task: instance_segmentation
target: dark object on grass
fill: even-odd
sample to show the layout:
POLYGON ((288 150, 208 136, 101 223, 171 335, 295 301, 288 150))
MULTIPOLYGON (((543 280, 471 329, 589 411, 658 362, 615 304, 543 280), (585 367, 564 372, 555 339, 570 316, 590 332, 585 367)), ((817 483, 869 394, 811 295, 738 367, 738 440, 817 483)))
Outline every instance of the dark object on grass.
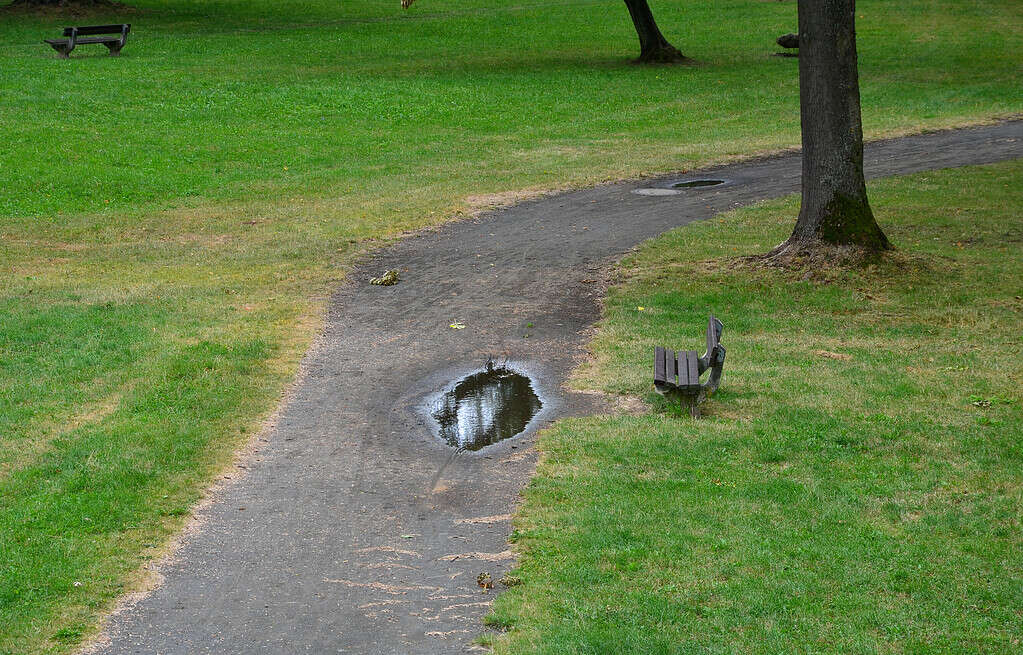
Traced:
POLYGON ((788 33, 777 38, 776 43, 780 46, 786 48, 799 48, 799 38, 797 34, 792 33, 788 33))
POLYGON ((44 39, 58 54, 62 58, 67 58, 76 46, 86 44, 102 44, 107 47, 111 56, 117 56, 125 44, 130 28, 130 24, 66 27, 63 31, 64 38, 58 39, 44 39), (117 36, 92 36, 94 35, 119 35, 117 36))
POLYGON ((699 416, 698 404, 717 389, 720 382, 726 351, 720 340, 723 329, 723 323, 712 315, 709 319, 706 335, 706 352, 701 358, 696 351, 684 351, 674 352, 659 346, 655 347, 654 368, 654 382, 656 390, 664 396, 678 395, 693 417, 699 416), (706 383, 701 384, 700 377, 708 368, 711 372, 706 383))

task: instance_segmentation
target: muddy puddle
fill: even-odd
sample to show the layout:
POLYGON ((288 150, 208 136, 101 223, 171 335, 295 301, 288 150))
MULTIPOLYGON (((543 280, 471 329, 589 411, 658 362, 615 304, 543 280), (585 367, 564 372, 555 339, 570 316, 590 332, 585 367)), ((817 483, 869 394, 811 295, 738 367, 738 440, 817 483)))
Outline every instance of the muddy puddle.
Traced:
POLYGON ((542 407, 542 403, 528 377, 507 366, 489 367, 482 371, 466 376, 441 395, 437 407, 432 414, 439 427, 439 436, 452 447, 476 450, 521 433, 542 407))

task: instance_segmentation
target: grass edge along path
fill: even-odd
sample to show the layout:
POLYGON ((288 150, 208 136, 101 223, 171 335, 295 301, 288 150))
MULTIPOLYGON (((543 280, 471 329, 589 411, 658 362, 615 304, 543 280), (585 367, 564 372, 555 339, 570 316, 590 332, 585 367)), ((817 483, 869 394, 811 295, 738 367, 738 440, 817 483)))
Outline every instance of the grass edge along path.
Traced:
POLYGON ((596 359, 577 373, 579 386, 645 397, 655 408, 641 415, 562 420, 538 438, 541 460, 514 523, 519 583, 500 596, 487 623, 508 632, 492 641, 497 653, 875 652, 1018 652, 1023 634, 1023 449, 1018 438, 1023 418, 1023 352, 1018 329, 1023 311, 1023 223, 1016 209, 1023 205, 1023 160, 994 165, 920 174, 868 184, 875 213, 899 251, 867 270, 765 271, 731 266, 736 255, 759 253, 785 238, 798 209, 798 198, 770 201, 682 228, 646 243, 622 264, 623 283, 611 290, 593 347, 596 359), (693 421, 652 393, 648 358, 656 343, 696 348, 709 309, 722 318, 729 353, 723 385, 701 419, 693 421))

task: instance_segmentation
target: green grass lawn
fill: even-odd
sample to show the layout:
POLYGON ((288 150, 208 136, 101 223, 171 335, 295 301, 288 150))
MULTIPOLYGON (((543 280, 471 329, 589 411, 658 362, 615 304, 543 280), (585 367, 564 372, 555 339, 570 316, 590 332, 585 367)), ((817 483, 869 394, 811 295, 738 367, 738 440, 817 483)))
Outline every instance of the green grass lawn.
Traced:
POLYGON ((497 653, 1019 653, 1023 636, 1023 340, 1023 216, 1023 160, 1005 164, 925 174, 870 185, 876 217, 900 251, 866 270, 792 272, 734 267, 735 255, 761 253, 788 236, 798 210, 798 198, 773 201, 671 232, 642 246, 623 263, 623 282, 611 291, 594 345, 595 361, 579 373, 579 386, 644 397, 655 405, 647 414, 563 420, 540 437, 541 461, 515 522, 521 584, 498 598, 490 623, 510 630, 496 641, 497 653), (722 388, 704 405, 705 417, 694 421, 652 392, 651 354, 655 343, 697 348, 710 310, 723 319, 728 352, 722 388))
MULTIPOLYGON (((402 232, 464 215, 499 192, 581 185, 618 177, 687 168, 795 145, 799 142, 796 61, 772 57, 774 37, 796 25, 793 2, 654 2, 663 31, 700 66, 644 68, 628 63, 638 48, 625 8, 618 2, 510 3, 421 0, 407 13, 388 2, 217 2, 142 0, 132 12, 70 17, 0 15, 0 324, 0 653, 65 652, 91 631, 117 594, 138 584, 140 566, 163 546, 218 470, 272 408, 317 328, 328 291, 360 252, 402 232), (103 47, 83 47, 63 62, 41 41, 67 24, 131 21, 133 32, 121 58, 108 58, 103 47)), ((983 121, 1023 110, 1023 7, 1015 0, 861 2, 859 25, 865 130, 872 137, 983 121)))

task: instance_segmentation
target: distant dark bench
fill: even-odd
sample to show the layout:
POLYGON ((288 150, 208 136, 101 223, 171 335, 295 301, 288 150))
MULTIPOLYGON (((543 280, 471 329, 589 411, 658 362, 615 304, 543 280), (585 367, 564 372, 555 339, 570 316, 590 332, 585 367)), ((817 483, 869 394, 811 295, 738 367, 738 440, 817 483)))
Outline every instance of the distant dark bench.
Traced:
POLYGON ((130 30, 130 24, 69 27, 64 28, 63 33, 64 38, 58 39, 44 39, 55 50, 56 50, 61 58, 68 58, 70 52, 74 50, 76 46, 86 44, 104 44, 108 49, 110 55, 114 56, 118 55, 125 44, 127 36, 130 30), (106 36, 92 36, 94 35, 108 35, 106 36))
POLYGON ((710 315, 706 335, 706 352, 702 357, 697 355, 697 351, 674 351, 659 346, 655 348, 654 365, 654 381, 656 390, 663 395, 678 395, 693 417, 698 416, 698 405, 708 394, 712 394, 719 386, 726 352, 720 341, 723 329, 721 321, 710 315), (700 377, 708 368, 711 372, 706 383, 701 384, 700 377))

